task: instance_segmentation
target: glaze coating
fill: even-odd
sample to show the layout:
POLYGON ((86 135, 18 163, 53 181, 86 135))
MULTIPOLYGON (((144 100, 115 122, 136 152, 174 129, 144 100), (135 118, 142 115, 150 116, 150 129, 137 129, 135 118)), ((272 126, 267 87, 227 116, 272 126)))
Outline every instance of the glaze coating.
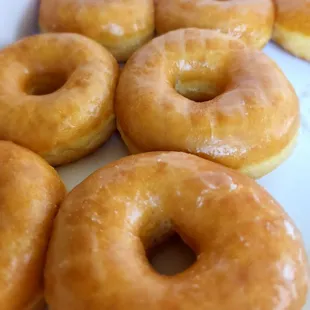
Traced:
POLYGON ((131 153, 151 151, 183 151, 195 154, 243 172, 253 177, 259 177, 271 171, 287 158, 294 146, 300 122, 298 98, 292 86, 275 63, 260 51, 248 48, 244 43, 229 36, 209 30, 188 29, 172 31, 155 39, 135 53, 125 66, 117 88, 115 108, 118 128, 131 153))
POLYGON ((234 171, 195 156, 182 153, 148 153, 128 157, 112 163, 96 172, 75 188, 67 197, 61 207, 56 220, 49 250, 45 275, 46 295, 50 310, 73 309, 77 310, 126 309, 138 310, 143 309, 156 310, 160 309, 175 310, 225 310, 229 309, 300 310, 305 301, 308 282, 307 260, 303 243, 299 232, 289 217, 271 196, 251 179, 234 171), (197 261, 187 270, 174 276, 164 276, 156 273, 147 260, 145 251, 172 231, 177 232, 181 237, 196 253, 197 261))
POLYGON ((229 34, 241 39, 247 44, 256 48, 263 48, 271 38, 274 20, 274 6, 272 0, 235 0, 225 1, 203 0, 158 0, 155 7, 155 13, 156 31, 160 34, 176 29, 193 27, 218 30, 224 33, 229 34))
POLYGON ((297 56, 306 60, 310 61, 310 2, 307 0, 275 0, 276 8, 276 19, 273 37, 274 41, 275 41, 288 51, 297 56))
POLYGON ((153 37, 154 31, 154 5, 153 0, 50 0, 41 0, 40 13, 40 26, 42 31, 47 32, 70 32, 79 33, 89 37, 95 40, 107 48, 115 57, 119 61, 126 61, 134 51, 144 44, 153 37))
POLYGON ((9 140, 30 149, 43 157, 51 164, 56 166, 76 160, 93 151, 110 137, 115 128, 115 118, 113 106, 114 94, 118 77, 118 64, 111 54, 96 42, 77 34, 42 34, 23 39, 0 51, 0 139, 9 140))
POLYGON ((43 272, 47 247, 52 228, 52 223, 61 202, 65 194, 65 188, 55 170, 51 167, 41 158, 32 152, 10 142, 0 141, 0 269, 0 310, 44 310, 43 293, 43 272))

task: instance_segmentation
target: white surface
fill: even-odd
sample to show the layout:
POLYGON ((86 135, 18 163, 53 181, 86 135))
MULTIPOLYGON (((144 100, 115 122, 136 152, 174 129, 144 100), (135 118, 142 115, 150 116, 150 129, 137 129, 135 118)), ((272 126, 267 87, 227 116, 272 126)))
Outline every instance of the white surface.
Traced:
POLYGON ((31 34, 37 30, 37 24, 38 0, 0 0, 0 47, 5 45, 18 39, 24 36, 31 34))
MULTIPOLYGON (((302 126, 298 145, 293 155, 283 165, 273 172, 259 181, 280 203, 294 220, 297 225, 300 229, 303 235, 309 257, 310 257, 310 205, 309 201, 310 185, 310 83, 310 64, 304 61, 298 59, 286 53, 273 44, 269 44, 264 51, 278 63, 294 86, 300 99, 302 118, 302 126)), ((37 0, 0 0, 0 46, 3 46, 23 36, 36 31, 37 27, 37 0)), ((104 146, 95 153, 73 164, 57 169, 66 184, 68 189, 72 188, 95 170, 110 162, 123 156, 128 155, 126 149, 116 133, 104 146)), ((310 310, 310 300, 305 308, 305 310, 310 310)))

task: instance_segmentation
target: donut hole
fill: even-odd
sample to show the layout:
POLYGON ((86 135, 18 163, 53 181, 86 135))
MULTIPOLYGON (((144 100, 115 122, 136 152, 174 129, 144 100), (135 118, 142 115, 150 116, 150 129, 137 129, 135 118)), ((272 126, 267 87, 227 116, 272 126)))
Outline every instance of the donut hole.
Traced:
POLYGON ((196 102, 203 102, 208 101, 213 99, 222 93, 222 89, 218 86, 215 84, 202 82, 200 81, 182 81, 178 80, 175 86, 175 90, 181 95, 186 98, 196 102))
POLYGON ((36 96, 40 96, 50 94, 58 90, 66 83, 67 79, 67 75, 63 72, 45 72, 43 73, 38 73, 30 75, 26 82, 25 89, 26 93, 30 95, 36 96))
POLYGON ((180 273, 186 270, 190 267, 196 262, 197 258, 195 253, 182 239, 176 232, 163 241, 148 250, 147 255, 149 262, 153 268, 156 272, 162 275, 172 276, 180 273))
POLYGON ((184 71, 180 70, 177 75, 174 82, 174 88, 177 93, 190 100, 197 102, 203 102, 211 100, 220 95, 224 92, 226 85, 227 80, 219 69, 219 74, 216 72, 211 72, 210 70, 203 68, 191 68, 191 70, 184 71))

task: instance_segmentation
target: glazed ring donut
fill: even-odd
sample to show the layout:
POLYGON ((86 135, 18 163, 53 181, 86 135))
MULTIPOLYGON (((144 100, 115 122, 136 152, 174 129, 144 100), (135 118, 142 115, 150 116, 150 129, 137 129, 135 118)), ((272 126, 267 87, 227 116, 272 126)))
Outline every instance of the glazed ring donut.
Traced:
POLYGON ((231 0, 227 1, 201 0, 193 0, 189 1, 179 0, 157 0, 155 10, 155 21, 157 33, 162 34, 172 30, 194 27, 201 28, 219 30, 224 33, 229 34, 241 39, 250 46, 261 49, 267 44, 271 37, 274 23, 274 6, 271 0, 231 0))
POLYGON ((308 274, 306 253, 299 232, 282 208, 254 181, 229 169, 192 155, 171 152, 167 153, 150 153, 124 158, 96 172, 71 192, 62 205, 56 219, 48 254, 45 273, 46 299, 52 310, 75 309, 101 310, 105 309, 122 310, 126 309, 139 310, 178 309, 182 310, 231 309, 245 310, 254 309, 285 309, 296 310, 300 310, 306 299, 308 274), (196 252, 197 260, 190 268, 174 276, 167 277, 156 273, 147 260, 145 252, 154 244, 154 240, 161 240, 175 231, 196 252))
POLYGON ((287 158, 294 146, 299 129, 299 106, 297 97, 291 85, 273 61, 260 51, 248 48, 244 43, 229 36, 209 30, 185 29, 171 32, 156 38, 133 55, 126 65, 121 75, 117 90, 115 111, 119 130, 131 153, 151 151, 182 151, 195 154, 238 170, 250 176, 257 178, 271 171, 287 158))
POLYGON ((51 164, 56 166, 76 160, 90 153, 107 140, 115 129, 115 117, 113 109, 114 94, 118 77, 118 64, 111 54, 94 41, 77 34, 44 34, 26 38, 0 51, 0 139, 9 140, 30 149, 43 157, 51 164))
POLYGON ((48 242, 50 237, 54 217, 65 194, 65 188, 57 174, 46 162, 37 155, 28 150, 7 141, 0 141, 0 228, 0 310, 35 310, 44 309, 42 276, 48 242))
POLYGON ((273 40, 294 55, 307 60, 310 61, 310 2, 306 0, 275 0, 276 6, 276 19, 273 36, 273 40))
POLYGON ((81 1, 71 0, 41 0, 40 13, 40 17, 39 21, 41 30, 47 32, 73 32, 82 34, 91 38, 103 45, 115 56, 118 61, 126 61, 133 52, 153 37, 155 28, 154 23, 154 5, 153 0, 85 0, 81 1))

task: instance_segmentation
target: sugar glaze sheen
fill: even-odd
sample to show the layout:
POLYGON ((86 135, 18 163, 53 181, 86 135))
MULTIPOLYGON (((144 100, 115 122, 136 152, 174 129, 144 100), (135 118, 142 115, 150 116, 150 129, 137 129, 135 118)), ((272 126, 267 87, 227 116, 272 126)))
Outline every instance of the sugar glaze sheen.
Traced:
POLYGON ((251 179, 224 167, 192 155, 173 152, 150 153, 126 157, 97 171, 74 189, 65 200, 57 217, 49 251, 45 276, 47 301, 51 310, 73 309, 77 310, 126 309, 139 309, 222 310, 232 309, 245 310, 253 309, 274 310, 300 310, 305 303, 308 284, 308 264, 303 242, 299 232, 289 217, 271 196, 251 179), (173 231, 177 232, 181 237, 196 253, 197 259, 193 265, 183 272, 173 276, 161 276, 149 265, 145 251, 173 231))
POLYGON ((40 6, 40 27, 43 32, 72 32, 82 34, 93 39, 107 48, 114 56, 119 61, 126 61, 132 53, 153 37, 155 28, 154 23, 154 5, 153 0, 60 0, 42 0, 40 6))
POLYGON ((249 48, 241 41, 215 31, 192 28, 173 31, 156 38, 136 52, 126 64, 120 78, 116 93, 115 109, 118 128, 130 152, 135 153, 151 151, 181 151, 195 154, 237 170, 255 178, 265 175, 282 163, 291 153, 295 145, 300 124, 299 105, 297 96, 292 86, 278 66, 263 52, 249 48))

